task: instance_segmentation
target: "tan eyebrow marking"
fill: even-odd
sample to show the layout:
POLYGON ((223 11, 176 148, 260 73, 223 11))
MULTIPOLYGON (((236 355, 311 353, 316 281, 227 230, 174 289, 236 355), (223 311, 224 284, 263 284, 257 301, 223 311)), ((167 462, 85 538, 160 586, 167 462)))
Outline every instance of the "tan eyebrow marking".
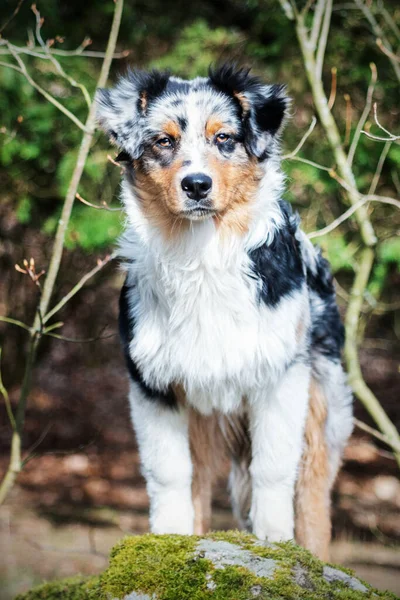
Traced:
POLYGON ((218 131, 222 129, 224 133, 228 133, 232 134, 236 133, 234 129, 227 125, 216 116, 211 116, 209 120, 207 121, 205 131, 206 137, 210 138, 214 136, 218 131))
POLYGON ((181 130, 179 126, 176 122, 171 120, 172 121, 167 121, 163 126, 163 132, 172 137, 172 138, 176 138, 180 137, 181 133, 181 130))

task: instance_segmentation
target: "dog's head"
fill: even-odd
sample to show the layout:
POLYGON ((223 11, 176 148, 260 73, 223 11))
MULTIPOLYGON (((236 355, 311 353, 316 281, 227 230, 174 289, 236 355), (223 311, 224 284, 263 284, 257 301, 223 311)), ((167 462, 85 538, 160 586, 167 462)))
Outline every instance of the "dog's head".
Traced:
POLYGON ((231 65, 209 70, 209 77, 185 81, 163 72, 130 72, 111 90, 99 90, 97 96, 99 124, 121 150, 120 160, 126 161, 131 182, 147 216, 166 219, 198 220, 213 217, 217 222, 229 213, 236 213, 236 220, 245 228, 245 219, 238 216, 253 199, 264 172, 264 165, 277 153, 279 136, 288 103, 282 86, 264 84, 257 78, 250 75, 248 69, 238 69, 231 65))

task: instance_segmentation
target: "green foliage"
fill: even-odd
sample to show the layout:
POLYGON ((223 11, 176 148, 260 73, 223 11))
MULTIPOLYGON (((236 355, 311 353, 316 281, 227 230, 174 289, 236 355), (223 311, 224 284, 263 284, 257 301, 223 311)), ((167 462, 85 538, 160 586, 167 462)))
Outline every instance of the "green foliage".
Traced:
POLYGON ((243 43, 244 37, 237 31, 221 27, 213 29, 202 19, 198 19, 184 28, 175 45, 169 53, 157 59, 152 61, 151 66, 155 68, 166 69, 170 69, 173 64, 173 70, 182 76, 189 78, 206 75, 210 64, 221 58, 221 54, 225 53, 227 56, 237 44, 243 43))

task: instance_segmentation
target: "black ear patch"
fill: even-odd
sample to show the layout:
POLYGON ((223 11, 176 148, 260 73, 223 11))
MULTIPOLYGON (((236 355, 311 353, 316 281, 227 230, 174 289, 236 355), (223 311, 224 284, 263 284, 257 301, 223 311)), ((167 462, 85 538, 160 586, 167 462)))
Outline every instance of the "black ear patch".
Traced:
POLYGON ((126 75, 120 79, 115 87, 111 89, 101 89, 96 92, 97 112, 97 121, 100 126, 109 136, 112 142, 121 148, 133 159, 139 158, 143 151, 145 117, 150 103, 163 94, 168 84, 170 74, 166 72, 153 71, 147 72, 130 70, 126 75))
POLYGON ((267 159, 276 144, 275 138, 283 123, 289 103, 284 85, 266 85, 257 77, 250 74, 250 70, 246 68, 239 68, 233 64, 226 64, 216 68, 210 67, 209 74, 209 80, 216 89, 230 96, 238 103, 244 127, 245 139, 245 145, 249 153, 255 155, 260 160, 267 159))
POLYGON ((139 95, 137 108, 140 113, 146 113, 148 106, 153 100, 162 95, 166 88, 171 74, 167 71, 161 71, 153 70, 148 72, 136 70, 129 70, 126 77, 127 81, 139 91, 139 95))

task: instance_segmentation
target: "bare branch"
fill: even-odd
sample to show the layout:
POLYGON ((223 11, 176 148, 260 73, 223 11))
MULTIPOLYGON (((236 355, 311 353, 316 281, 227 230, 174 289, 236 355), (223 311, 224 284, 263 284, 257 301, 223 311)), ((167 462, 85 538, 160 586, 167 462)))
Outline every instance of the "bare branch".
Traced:
POLYGON ((49 51, 49 47, 44 41, 41 35, 41 29, 43 22, 40 13, 37 9, 35 3, 31 7, 36 19, 36 37, 40 45, 47 56, 61 76, 65 78, 72 86, 80 89, 85 99, 86 103, 89 108, 91 104, 91 99, 86 87, 83 84, 79 83, 73 78, 68 75, 54 56, 49 51))
POLYGON ((382 171, 383 166, 387 156, 392 144, 392 141, 387 141, 384 146, 381 153, 376 169, 375 173, 370 186, 368 193, 368 195, 373 195, 377 188, 380 178, 382 171))
POLYGON ((90 207, 94 208, 98 210, 104 210, 112 212, 116 212, 121 211, 121 208, 113 208, 109 207, 107 203, 103 200, 102 205, 97 205, 93 204, 86 200, 78 193, 76 193, 75 198, 79 200, 82 203, 90 207))
POLYGON ((320 230, 311 233, 307 235, 311 239, 315 238, 320 237, 329 233, 335 229, 349 218, 362 206, 367 203, 371 201, 380 202, 384 204, 389 204, 394 206, 400 209, 400 201, 390 198, 379 196, 372 194, 370 194, 363 196, 360 195, 360 199, 357 203, 352 206, 340 216, 327 226, 320 230))
POLYGON ((7 414, 11 424, 13 430, 16 431, 16 424, 15 420, 10 401, 8 392, 4 385, 2 378, 1 360, 2 354, 2 349, 0 346, 0 394, 3 396, 6 407, 7 414))
POLYGON ((387 134, 387 138, 382 137, 371 134, 369 132, 362 130, 364 134, 371 139, 377 140, 378 141, 391 142, 400 140, 400 135, 393 134, 381 125, 378 118, 377 113, 377 105, 378 104, 374 103, 374 119, 376 124, 383 132, 387 134))
MULTIPOLYGON (((65 236, 78 187, 90 148, 94 132, 96 105, 92 102, 88 114, 85 125, 80 124, 84 131, 75 166, 66 195, 53 246, 51 259, 41 295, 40 301, 31 332, 31 337, 20 395, 15 418, 16 424, 16 430, 13 435, 12 441, 10 462, 5 476, 0 486, 0 505, 4 500, 22 467, 21 456, 21 437, 23 430, 27 400, 31 386, 31 380, 39 344, 43 330, 41 321, 42 315, 46 315, 60 266, 63 251, 65 236)), ((104 87, 108 77, 110 67, 115 50, 121 20, 123 5, 123 0, 116 0, 113 19, 105 55, 96 87, 104 87)), ((18 55, 14 53, 15 58, 20 66, 21 70, 25 68, 24 64, 18 55)), ((45 97, 50 96, 49 102, 54 103, 54 99, 45 92, 45 97)), ((46 335, 54 336, 57 334, 47 333, 46 335)), ((54 310, 49 312, 54 314, 54 310)))
POLYGON ((313 131, 317 122, 317 120, 315 116, 313 116, 308 129, 301 139, 299 143, 296 147, 291 153, 287 154, 282 157, 284 159, 290 159, 294 158, 301 149, 306 141, 313 131))
POLYGON ((18 320, 9 317, 1 316, 0 317, 0 321, 3 322, 15 325, 19 327, 24 329, 30 333, 31 333, 31 329, 29 326, 22 322, 18 320))
POLYGON ((337 85, 337 69, 336 67, 332 67, 331 72, 331 90, 328 102, 328 109, 332 109, 334 105, 336 97, 337 85))
POLYGON ((346 125, 345 132, 344 146, 347 146, 349 142, 350 138, 351 129, 352 113, 352 108, 351 99, 349 94, 344 94, 344 98, 346 103, 346 117, 345 121, 346 125))
MULTIPOLYGON (((357 339, 359 319, 363 301, 364 294, 372 267, 374 259, 374 252, 372 248, 365 247, 361 252, 355 279, 353 285, 347 310, 345 320, 346 333, 345 344, 345 356, 347 361, 349 382, 355 394, 361 401, 370 414, 381 431, 392 445, 400 445, 400 438, 396 428, 387 415, 376 397, 364 382, 359 362, 358 353, 358 343, 357 339)), ((400 451, 394 450, 394 455, 400 467, 400 451)))
POLYGON ((358 144, 362 130, 370 112, 372 103, 373 94, 375 87, 377 79, 377 71, 375 63, 370 63, 371 75, 371 80, 368 88, 365 106, 359 121, 356 128, 350 148, 348 154, 347 161, 350 167, 352 165, 354 157, 358 144))
POLYGON ((329 33, 330 27, 331 18, 332 10, 332 0, 324 0, 325 8, 323 20, 320 37, 316 53, 315 77, 320 78, 322 77, 322 72, 327 41, 329 33))
POLYGON ((90 343, 101 340, 108 339, 112 337, 115 337, 116 333, 114 332, 103 336, 101 334, 92 338, 86 338, 82 339, 78 338, 71 338, 63 336, 58 334, 50 333, 45 333, 44 335, 55 338, 59 340, 75 343, 90 343))
POLYGON ((315 51, 320 32, 322 20, 324 14, 325 4, 325 0, 318 0, 315 10, 312 28, 309 41, 312 51, 315 51))
POLYGON ((400 454, 400 444, 395 441, 388 439, 388 437, 382 434, 377 430, 371 427, 358 419, 354 418, 353 420, 355 425, 360 429, 368 433, 377 439, 383 442, 389 446, 394 450, 400 454))
MULTIPOLYGON (((374 16, 368 4, 361 0, 353 0, 357 6, 362 12, 369 23, 376 38, 380 39, 389 53, 394 54, 393 49, 390 43, 386 37, 383 31, 378 22, 374 16)), ((388 55, 390 61, 395 72, 397 78, 400 83, 400 65, 392 56, 388 55)))
POLYGON ((25 0, 19 0, 17 5, 10 17, 7 19, 1 27, 0 30, 0 35, 8 25, 18 13, 24 1, 25 0))
POLYGON ((394 34, 397 38, 400 43, 400 30, 399 28, 394 21, 394 20, 384 6, 383 2, 382 0, 378 0, 377 7, 379 11, 383 16, 387 24, 391 29, 394 34))
POLYGON ((43 318, 43 325, 66 304, 85 284, 91 278, 100 271, 100 270, 117 256, 117 252, 115 252, 105 257, 103 260, 99 259, 96 266, 90 271, 83 276, 75 286, 71 289, 69 293, 64 296, 43 318))
POLYGON ((82 130, 86 131, 85 125, 71 112, 66 108, 48 92, 45 90, 38 84, 34 81, 28 72, 24 63, 18 54, 13 49, 11 45, 7 44, 10 52, 18 63, 19 67, 8 63, 0 62, 0 66, 10 68, 22 74, 32 86, 52 104, 55 106, 82 130))
POLYGON ((381 51, 387 56, 394 61, 400 63, 400 57, 395 54, 387 48, 386 48, 381 39, 377 38, 376 43, 376 44, 381 51))

